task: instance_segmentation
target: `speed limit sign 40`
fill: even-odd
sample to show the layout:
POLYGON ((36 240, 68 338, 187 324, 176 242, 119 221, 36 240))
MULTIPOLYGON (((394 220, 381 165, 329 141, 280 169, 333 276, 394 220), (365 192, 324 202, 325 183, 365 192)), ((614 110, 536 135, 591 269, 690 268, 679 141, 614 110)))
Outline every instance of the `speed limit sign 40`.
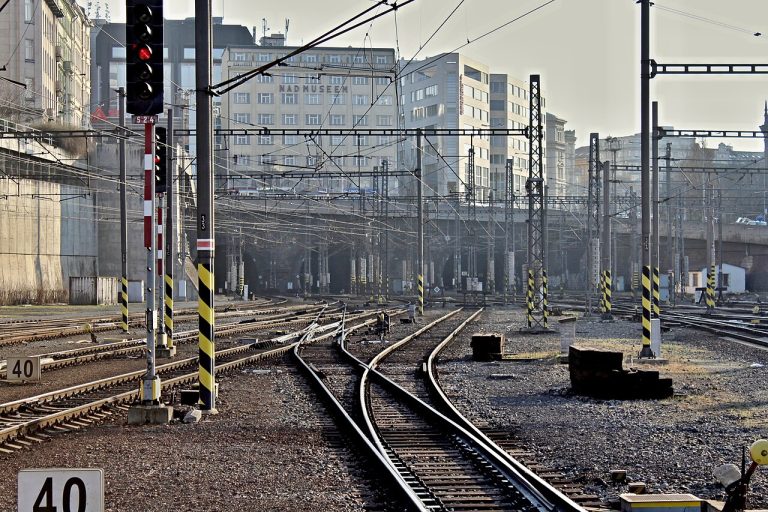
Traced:
POLYGON ((104 512, 104 494, 103 469, 66 469, 50 468, 48 469, 36 469, 20 470, 18 474, 18 512, 104 512))
POLYGON ((6 377, 8 381, 39 381, 41 376, 40 361, 40 356, 33 356, 31 357, 8 357, 6 361, 6 377))

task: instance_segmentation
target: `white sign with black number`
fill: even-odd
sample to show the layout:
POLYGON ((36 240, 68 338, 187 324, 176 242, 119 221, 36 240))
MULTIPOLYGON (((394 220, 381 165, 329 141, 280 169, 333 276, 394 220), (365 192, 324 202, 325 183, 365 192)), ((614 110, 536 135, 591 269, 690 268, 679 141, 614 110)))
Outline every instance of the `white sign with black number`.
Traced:
POLYGON ((73 469, 47 468, 45 469, 36 469, 20 470, 18 474, 18 512, 104 512, 104 496, 103 469, 73 469))
POLYGON ((40 356, 33 356, 29 357, 8 357, 6 361, 6 377, 8 381, 39 381, 41 375, 40 356))

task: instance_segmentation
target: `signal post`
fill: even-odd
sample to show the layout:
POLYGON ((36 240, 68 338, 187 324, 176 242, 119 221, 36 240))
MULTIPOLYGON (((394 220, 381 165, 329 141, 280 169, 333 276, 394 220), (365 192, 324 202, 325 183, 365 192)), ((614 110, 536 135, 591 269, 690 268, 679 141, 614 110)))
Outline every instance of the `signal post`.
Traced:
POLYGON ((156 215, 156 175, 158 171, 156 129, 157 115, 163 112, 163 0, 126 0, 127 92, 127 112, 134 115, 134 123, 144 124, 145 144, 144 164, 145 176, 144 199, 144 244, 147 251, 146 312, 145 318, 147 351, 147 369, 140 388, 141 403, 131 408, 128 415, 129 424, 159 424, 171 422, 173 407, 163 405, 161 401, 161 381, 156 372, 156 343, 155 335, 158 319, 155 304, 155 269, 157 254, 157 239, 155 235, 156 215))

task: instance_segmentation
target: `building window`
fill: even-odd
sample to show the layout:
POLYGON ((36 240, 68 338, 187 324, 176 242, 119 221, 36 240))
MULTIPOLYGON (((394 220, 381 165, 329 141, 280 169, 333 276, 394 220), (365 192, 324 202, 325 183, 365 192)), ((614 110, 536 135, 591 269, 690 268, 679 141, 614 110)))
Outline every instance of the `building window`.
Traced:
POLYGON ((34 9, 34 0, 25 0, 24 4, 25 22, 28 23, 33 23, 34 9))
POLYGON ((305 124, 310 126, 313 125, 320 125, 321 123, 321 118, 320 114, 306 114, 305 117, 305 124))
POLYGON ((248 113, 237 113, 233 114, 233 119, 235 123, 244 124, 250 124, 250 114, 248 113))
POLYGON ((274 115, 270 113, 259 113, 258 116, 258 124, 261 125, 270 125, 274 124, 274 115))
POLYGON ((329 97, 329 104, 332 105, 344 105, 346 102, 346 97, 345 95, 337 94, 330 94, 329 97))
POLYGON ((355 94, 354 96, 353 94, 353 105, 362 105, 366 106, 369 105, 369 97, 366 95, 355 94))
POLYGON ((232 61, 241 62, 245 62, 247 59, 246 54, 243 52, 233 52, 232 55, 232 61))
POLYGON ((186 59, 195 59, 195 55, 196 55, 194 47, 185 47, 183 50, 183 58, 186 59))
POLYGON ((257 56, 257 61, 260 62, 269 62, 271 59, 271 55, 267 53, 259 53, 257 56))
POLYGON ((307 156, 306 159, 306 165, 310 167, 317 165, 317 158, 314 156, 307 156))
POLYGON ((377 55, 376 58, 376 64, 387 64, 388 62, 388 57, 385 55, 377 55))
POLYGON ((124 47, 112 47, 112 57, 115 58, 120 58, 125 59, 126 57, 126 48, 124 47))
POLYGON ((260 155, 260 163, 263 165, 273 165, 275 162, 275 156, 273 155, 260 155))
POLYGON ((274 78, 272 75, 260 74, 261 75, 257 75, 255 79, 257 83, 272 83, 274 82, 274 78))
POLYGON ((352 80, 353 85, 368 85, 368 78, 366 77, 358 76, 354 76, 352 80))
POLYGON ((34 41, 31 39, 24 39, 24 54, 26 62, 34 62, 35 58, 34 51, 34 41))
POLYGON ((322 103, 321 95, 319 94, 311 94, 307 93, 309 94, 305 94, 305 98, 304 103, 307 105, 321 105, 322 103))
POLYGON ((356 136, 355 137, 355 146, 367 146, 368 144, 368 140, 366 135, 358 135, 356 136))
POLYGON ((215 61, 219 61, 223 58, 224 48, 213 48, 212 51, 212 59, 215 61))
POLYGON ((317 61, 317 55, 315 54, 307 54, 302 57, 304 62, 309 63, 316 63, 317 61))
POLYGON ((382 95, 380 96, 379 96, 376 102, 377 105, 384 105, 388 106, 393 105, 393 96, 391 95, 382 95))
POLYGON ((296 158, 294 155, 284 156, 284 164, 289 166, 293 166, 296 165, 296 158))
POLYGON ((367 126, 368 122, 368 119, 366 115, 353 115, 353 125, 356 126, 367 126))
POLYGON ((270 145, 274 142, 271 135, 259 135, 259 145, 270 145))
POLYGON ((438 86, 439 85, 436 84, 429 86, 424 89, 425 96, 428 97, 437 96, 438 94, 438 86))
POLYGON ((273 93, 258 93, 257 100, 259 105, 260 104, 270 104, 274 103, 274 100, 273 93))
POLYGON ((339 146, 344 145, 345 137, 346 136, 340 135, 331 135, 331 145, 334 146, 339 146))
POLYGON ((195 88, 196 82, 195 71, 196 67, 195 64, 189 63, 182 63, 180 66, 180 84, 181 88, 186 89, 191 89, 195 88))
POLYGON ((353 165, 359 167, 365 167, 369 165, 369 159, 367 156, 357 155, 352 157, 353 159, 353 165))
POLYGON ((283 114, 282 116, 283 124, 286 125, 296 125, 297 123, 297 115, 295 114, 283 114))
POLYGON ((342 85, 344 82, 344 76, 333 75, 329 77, 329 84, 332 85, 342 85))
POLYGON ((344 124, 344 118, 345 116, 341 114, 331 114, 330 117, 330 125, 335 126, 345 125, 344 124))
POLYGON ((298 139, 296 135, 284 135, 283 138, 283 144, 286 145, 293 145, 297 144, 298 139))
POLYGON ((287 93, 283 92, 282 94, 281 92, 281 103, 284 104, 298 104, 298 94, 294 93, 287 93))
POLYGON ((321 83, 321 79, 319 74, 310 74, 305 77, 306 84, 319 84, 321 83))
POLYGON ((236 135, 234 138, 234 144, 237 145, 249 145, 249 136, 247 135, 236 135))
POLYGON ((355 55, 353 58, 353 63, 356 64, 364 64, 365 62, 365 57, 362 55, 355 55))
POLYGON ((392 140, 391 136, 385 135, 383 135, 378 137, 378 143, 380 146, 384 145, 388 145, 390 144, 392 140))
POLYGON ((381 85, 385 86, 389 84, 390 82, 390 78, 386 76, 380 76, 375 79, 377 85, 381 85))
POLYGON ((295 74, 287 74, 283 75, 282 80, 284 84, 294 84, 298 82, 297 77, 295 74))
POLYGON ((234 99, 234 104, 250 104, 250 93, 235 92, 233 100, 234 99))
POLYGON ((328 56, 328 62, 334 64, 340 64, 342 61, 341 56, 337 54, 333 54, 328 56))
POLYGON ((376 118, 377 126, 392 126, 393 122, 393 116, 391 115, 377 115, 376 118))

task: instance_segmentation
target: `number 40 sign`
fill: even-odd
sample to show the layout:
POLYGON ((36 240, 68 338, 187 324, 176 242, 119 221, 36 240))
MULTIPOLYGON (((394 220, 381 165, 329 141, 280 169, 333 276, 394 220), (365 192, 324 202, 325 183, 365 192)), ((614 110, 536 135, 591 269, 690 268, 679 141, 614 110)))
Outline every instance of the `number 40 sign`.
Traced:
POLYGON ((104 494, 103 469, 51 469, 36 469, 20 470, 18 474, 18 512, 104 512, 104 494))
POLYGON ((6 361, 6 379, 9 381, 39 381, 41 376, 40 356, 33 356, 29 357, 8 357, 6 361))

